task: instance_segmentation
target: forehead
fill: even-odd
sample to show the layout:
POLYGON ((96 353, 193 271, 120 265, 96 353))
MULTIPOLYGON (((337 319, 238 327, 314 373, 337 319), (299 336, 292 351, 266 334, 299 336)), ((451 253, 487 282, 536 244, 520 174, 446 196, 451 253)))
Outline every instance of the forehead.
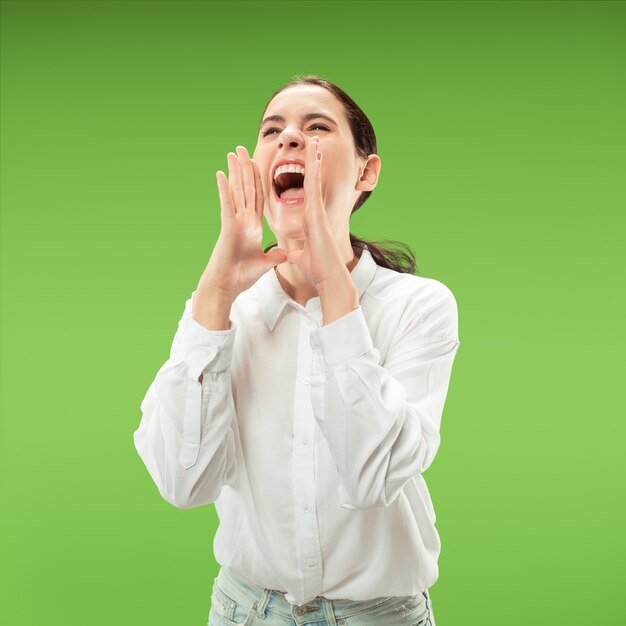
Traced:
POLYGON ((326 113, 341 125, 347 124, 343 104, 331 92, 324 88, 316 85, 297 85, 283 90, 272 99, 268 105, 263 116, 264 118, 270 115, 281 115, 286 118, 290 116, 298 117, 304 113, 313 112, 326 113))

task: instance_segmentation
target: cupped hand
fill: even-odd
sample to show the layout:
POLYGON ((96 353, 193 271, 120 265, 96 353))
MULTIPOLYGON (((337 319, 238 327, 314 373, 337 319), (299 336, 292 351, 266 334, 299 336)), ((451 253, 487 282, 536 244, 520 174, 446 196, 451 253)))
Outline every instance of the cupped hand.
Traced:
POLYGON ((237 146, 236 153, 228 153, 229 178, 221 170, 216 173, 221 209, 221 231, 206 269, 198 287, 216 290, 222 295, 234 299, 237 295, 250 287, 265 273, 273 267, 287 261, 287 253, 284 249, 275 247, 265 254, 262 248, 264 197, 263 187, 259 168, 244 146, 237 146))

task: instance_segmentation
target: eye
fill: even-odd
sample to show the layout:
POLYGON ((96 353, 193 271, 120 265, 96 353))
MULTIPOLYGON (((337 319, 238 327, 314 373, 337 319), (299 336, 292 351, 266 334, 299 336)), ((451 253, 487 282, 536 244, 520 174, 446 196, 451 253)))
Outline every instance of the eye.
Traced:
MULTIPOLYGON (((275 132, 280 132, 280 129, 276 127, 271 127, 262 132, 262 136, 264 137, 269 135, 275 132)), ((313 124, 309 129, 309 130, 320 129, 325 131, 329 131, 330 129, 325 126, 321 124, 313 124)))

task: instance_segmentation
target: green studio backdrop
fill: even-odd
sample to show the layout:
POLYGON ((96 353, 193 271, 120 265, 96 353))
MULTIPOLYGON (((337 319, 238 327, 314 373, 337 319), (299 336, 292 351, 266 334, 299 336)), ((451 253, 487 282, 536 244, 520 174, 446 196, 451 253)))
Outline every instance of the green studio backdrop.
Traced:
MULTIPOLYGON (((623 618, 624 507, 623 419, 623 269, 625 104, 624 69, 626 6, 621 2, 32 2, 2 1, 2 195, 1 428, 0 432, 1 540, 0 622, 13 626, 206 625, 216 564, 212 544, 218 521, 213 505, 182 511, 163 501, 133 447, 132 434, 140 422, 140 402, 167 356, 183 306, 207 263, 221 225, 215 171, 227 169, 226 154, 239 144, 254 149, 259 117, 267 98, 295 74, 316 73, 337 83, 365 110, 376 130, 382 166, 378 187, 352 220, 352 232, 364 238, 402 240, 415 250, 420 274, 443 281, 458 299, 460 345, 443 416, 441 449, 426 475, 442 543, 438 581, 430 590, 438 626, 545 624, 618 626, 623 618)), ((265 224, 264 246, 275 240, 265 224)))

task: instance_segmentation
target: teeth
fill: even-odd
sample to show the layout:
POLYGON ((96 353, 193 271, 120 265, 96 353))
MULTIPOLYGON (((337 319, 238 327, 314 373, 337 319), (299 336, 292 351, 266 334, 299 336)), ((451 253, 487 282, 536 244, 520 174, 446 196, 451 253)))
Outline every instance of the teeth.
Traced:
POLYGON ((285 164, 287 165, 282 165, 277 168, 274 173, 274 180, 276 180, 279 175, 283 173, 292 172, 296 173, 294 172, 301 173, 304 177, 305 173, 305 168, 297 164, 285 164))

